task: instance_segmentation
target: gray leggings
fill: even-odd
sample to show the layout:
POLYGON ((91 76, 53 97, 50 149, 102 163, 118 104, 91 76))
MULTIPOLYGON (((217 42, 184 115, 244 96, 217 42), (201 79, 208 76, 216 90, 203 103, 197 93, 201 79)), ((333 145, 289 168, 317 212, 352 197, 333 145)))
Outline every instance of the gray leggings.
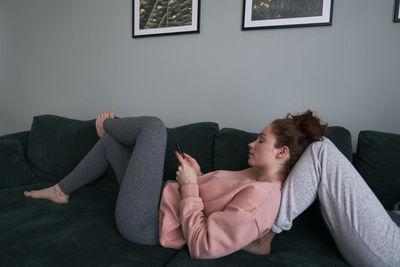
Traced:
POLYGON ((70 174, 59 182, 60 189, 68 195, 85 185, 101 176, 111 166, 115 172, 120 188, 118 195, 115 214, 117 227, 124 238, 136 243, 150 245, 159 245, 158 223, 160 194, 161 196, 163 171, 167 137, 167 131, 162 121, 155 117, 131 117, 119 119, 105 119, 104 128, 107 133, 96 144, 70 174))
POLYGON ((315 142, 310 145, 299 159, 287 178, 282 190, 282 198, 280 210, 274 224, 270 229, 276 233, 290 229, 295 218, 311 205, 318 195, 322 215, 337 246, 345 260, 353 266, 400 266, 400 228, 395 224, 379 201, 360 175, 351 164, 329 139, 325 138, 321 141, 315 142))

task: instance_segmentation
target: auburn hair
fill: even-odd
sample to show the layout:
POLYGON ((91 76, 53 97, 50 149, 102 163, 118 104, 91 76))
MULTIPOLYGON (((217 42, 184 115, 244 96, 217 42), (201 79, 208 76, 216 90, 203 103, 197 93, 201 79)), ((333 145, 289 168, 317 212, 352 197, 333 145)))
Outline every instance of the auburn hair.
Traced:
POLYGON ((328 124, 322 124, 319 118, 314 115, 312 111, 308 110, 301 114, 292 115, 291 113, 287 114, 286 118, 278 119, 274 120, 271 124, 272 128, 271 127, 272 132, 276 138, 275 148, 280 148, 286 145, 289 149, 290 159, 285 164, 282 170, 281 175, 286 178, 290 171, 306 148, 313 142, 321 140, 323 135, 328 134, 328 124))

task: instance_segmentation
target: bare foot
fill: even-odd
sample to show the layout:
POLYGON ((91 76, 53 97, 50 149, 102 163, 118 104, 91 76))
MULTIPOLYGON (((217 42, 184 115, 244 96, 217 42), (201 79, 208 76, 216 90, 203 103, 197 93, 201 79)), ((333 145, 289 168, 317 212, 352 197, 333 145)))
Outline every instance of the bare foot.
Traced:
POLYGON ((99 137, 102 138, 106 133, 106 132, 103 127, 103 123, 105 119, 110 118, 112 118, 112 120, 115 116, 114 110, 109 110, 109 111, 101 113, 97 116, 96 121, 96 130, 99 137))
POLYGON ((26 191, 25 190, 24 195, 25 197, 29 197, 37 199, 47 199, 55 203, 59 203, 60 204, 69 202, 69 195, 64 194, 61 190, 58 184, 54 185, 54 186, 40 190, 26 191))
POLYGON ((262 237, 254 241, 242 249, 251 253, 262 255, 266 255, 270 254, 272 241, 275 236, 275 232, 269 231, 262 237))

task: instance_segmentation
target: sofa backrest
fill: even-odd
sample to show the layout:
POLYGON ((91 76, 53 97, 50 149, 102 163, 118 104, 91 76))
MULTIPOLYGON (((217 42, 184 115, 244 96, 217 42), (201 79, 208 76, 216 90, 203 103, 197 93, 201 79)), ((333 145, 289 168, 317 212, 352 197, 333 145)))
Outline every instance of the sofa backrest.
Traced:
POLYGON ((392 210, 395 204, 400 200, 400 134, 385 133, 376 131, 360 131, 358 138, 357 149, 354 163, 356 168, 361 175, 386 209, 392 210))
MULTIPOLYGON (((43 181, 58 182, 70 172, 88 152, 98 140, 95 128, 95 120, 83 121, 52 115, 43 115, 34 117, 28 139, 27 150, 27 161, 36 175, 43 181)), ((176 147, 176 142, 179 142, 183 150, 194 157, 199 163, 204 174, 217 169, 236 170, 247 168, 248 144, 257 138, 257 134, 236 129, 226 128, 219 130, 218 124, 213 122, 200 122, 173 128, 167 128, 168 135, 163 180, 175 179, 178 162, 174 154, 176 147)), ((342 127, 330 127, 331 132, 328 136, 351 161, 351 140, 350 133, 342 127)), ((116 181, 112 176, 112 172, 107 173, 109 183, 104 186, 110 187, 116 181)))
POLYGON ((29 164, 35 173, 42 181, 57 182, 67 175, 80 161, 97 141, 98 139, 95 127, 95 120, 83 121, 51 115, 34 116, 29 136, 29 140, 27 148, 27 159, 29 164))
MULTIPOLYGON (((70 172, 88 152, 98 139, 95 128, 95 120, 83 121, 52 115, 42 115, 34 117, 31 130, 2 136, 0 140, 14 140, 21 143, 22 150, 29 164, 33 172, 42 180, 52 182, 57 182, 70 172)), ((178 163, 173 152, 176 150, 176 142, 179 142, 184 151, 196 158, 202 168, 203 173, 218 169, 233 170, 239 170, 247 168, 248 144, 257 138, 258 133, 254 133, 230 128, 219 129, 218 124, 213 122, 200 122, 173 128, 167 128, 168 136, 163 180, 175 179, 178 163)), ((391 209, 400 199, 400 135, 373 131, 360 131, 354 165, 386 209, 391 209)), ((338 126, 332 126, 327 137, 331 139, 341 152, 352 162, 352 149, 350 132, 345 128, 338 126)), ((114 179, 111 170, 106 175, 108 183, 104 186, 117 190, 115 178, 114 179)), ((31 174, 28 178, 24 182, 31 181, 31 174)))
MULTIPOLYGON (((231 128, 224 128, 220 130, 215 139, 215 162, 214 160, 215 169, 234 170, 240 170, 250 167, 247 163, 248 157, 248 150, 249 152, 248 144, 256 139, 259 133, 253 133, 231 128)), ((346 129, 339 126, 328 127, 330 131, 327 136, 350 161, 352 161, 352 154, 351 133, 346 129)))
POLYGON ((188 154, 195 158, 201 167, 201 171, 204 173, 214 170, 214 144, 215 136, 218 134, 219 128, 218 124, 213 122, 198 122, 174 128, 167 128, 167 143, 164 168, 164 180, 175 180, 178 166, 178 161, 174 153, 177 149, 176 143, 179 142, 181 149, 188 154))
MULTIPOLYGON (((28 139, 27 150, 27 159, 34 172, 42 181, 57 182, 67 175, 73 169, 95 144, 99 140, 95 128, 95 120, 82 121, 53 115, 41 115, 34 117, 28 139)), ((218 124, 211 122, 200 122, 173 128, 167 128, 168 137, 165 161, 164 174, 164 180, 171 179, 175 179, 178 163, 174 153, 176 149, 176 142, 179 142, 184 151, 196 158, 202 168, 202 172, 208 172, 214 170, 214 139, 219 130, 218 124)), ((113 183, 112 172, 108 172, 110 182, 113 183)), ((113 186, 109 182, 106 186, 113 186)))

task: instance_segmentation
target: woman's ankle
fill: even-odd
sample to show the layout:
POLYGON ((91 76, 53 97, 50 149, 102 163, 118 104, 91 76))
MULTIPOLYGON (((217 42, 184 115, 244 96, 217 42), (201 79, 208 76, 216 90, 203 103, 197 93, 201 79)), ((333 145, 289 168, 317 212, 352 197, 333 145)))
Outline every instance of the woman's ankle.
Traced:
POLYGON ((60 186, 58 185, 60 184, 55 184, 54 186, 56 190, 57 193, 62 196, 69 197, 69 195, 64 193, 60 186))

